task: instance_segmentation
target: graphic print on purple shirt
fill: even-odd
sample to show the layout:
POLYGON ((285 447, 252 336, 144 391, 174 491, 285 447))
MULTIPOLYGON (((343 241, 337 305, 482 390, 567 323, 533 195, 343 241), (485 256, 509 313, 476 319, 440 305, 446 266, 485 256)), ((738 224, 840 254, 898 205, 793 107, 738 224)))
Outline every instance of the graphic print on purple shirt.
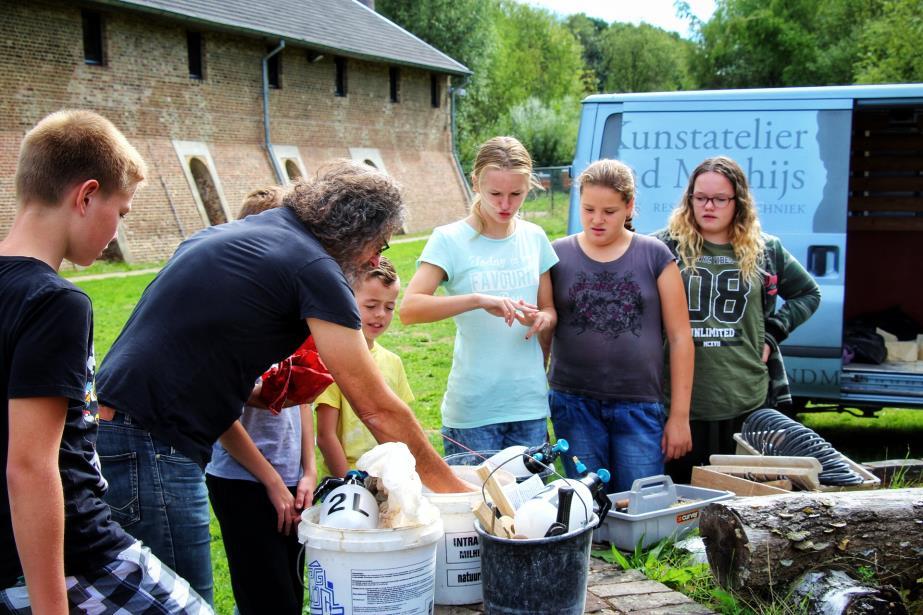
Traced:
POLYGON ((596 331, 614 339, 628 331, 640 338, 644 303, 639 284, 633 279, 634 271, 628 271, 622 276, 609 271, 595 272, 591 276, 584 272, 577 272, 575 283, 569 288, 568 297, 573 316, 568 325, 578 329, 578 335, 588 330, 596 331))

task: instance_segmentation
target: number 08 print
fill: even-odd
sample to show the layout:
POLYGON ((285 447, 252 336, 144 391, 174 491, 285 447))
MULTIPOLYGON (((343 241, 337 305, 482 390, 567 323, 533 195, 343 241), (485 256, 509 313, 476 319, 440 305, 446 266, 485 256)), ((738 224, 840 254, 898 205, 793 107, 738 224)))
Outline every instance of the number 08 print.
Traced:
POLYGON ((689 317, 691 322, 703 322, 713 318, 724 325, 738 323, 744 315, 751 286, 749 282, 743 280, 739 269, 729 269, 721 271, 717 275, 706 269, 696 267, 695 272, 686 276, 686 289, 689 305, 689 317))

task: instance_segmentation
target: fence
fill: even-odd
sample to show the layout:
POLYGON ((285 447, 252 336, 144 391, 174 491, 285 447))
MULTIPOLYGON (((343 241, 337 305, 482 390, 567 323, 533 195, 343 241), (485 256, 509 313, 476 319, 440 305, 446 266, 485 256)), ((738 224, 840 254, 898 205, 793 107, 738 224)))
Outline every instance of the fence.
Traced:
POLYGON ((529 194, 521 210, 523 217, 542 226, 551 237, 558 237, 566 234, 572 180, 569 173, 570 167, 563 166, 559 167, 534 167, 534 173, 542 186, 543 190, 533 189, 529 194))

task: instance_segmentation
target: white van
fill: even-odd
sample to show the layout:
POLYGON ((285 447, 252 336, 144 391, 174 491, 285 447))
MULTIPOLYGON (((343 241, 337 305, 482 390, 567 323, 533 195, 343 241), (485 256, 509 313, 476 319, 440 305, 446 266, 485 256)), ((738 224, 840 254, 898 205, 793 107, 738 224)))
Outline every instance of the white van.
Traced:
MULTIPOLYGON (((679 199, 692 170, 706 157, 722 154, 737 160, 748 175, 765 231, 780 237, 786 248, 811 272, 823 290, 819 311, 788 338, 782 348, 797 405, 809 402, 873 411, 884 406, 923 407, 923 362, 843 363, 843 324, 860 315, 896 307, 923 326, 923 84, 826 87, 595 95, 584 100, 572 177, 598 158, 618 158, 636 171, 638 191, 635 224, 640 232, 652 232, 665 226, 668 215, 679 199)), ((571 191, 569 232, 580 231, 579 194, 571 191)))

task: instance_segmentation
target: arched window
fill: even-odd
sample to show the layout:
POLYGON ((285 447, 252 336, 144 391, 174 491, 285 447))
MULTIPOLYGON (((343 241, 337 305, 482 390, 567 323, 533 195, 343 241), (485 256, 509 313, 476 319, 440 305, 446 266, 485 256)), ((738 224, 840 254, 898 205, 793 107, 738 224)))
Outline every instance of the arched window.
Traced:
POLYGON ((210 225, 214 225, 226 223, 227 219, 221 204, 217 189, 211 173, 205 163, 197 157, 192 157, 189 163, 191 172, 202 203, 205 209, 210 225))
POLYGON ((289 159, 285 161, 285 168, 287 176, 290 181, 294 181, 302 178, 302 174, 298 166, 294 160, 289 159))

